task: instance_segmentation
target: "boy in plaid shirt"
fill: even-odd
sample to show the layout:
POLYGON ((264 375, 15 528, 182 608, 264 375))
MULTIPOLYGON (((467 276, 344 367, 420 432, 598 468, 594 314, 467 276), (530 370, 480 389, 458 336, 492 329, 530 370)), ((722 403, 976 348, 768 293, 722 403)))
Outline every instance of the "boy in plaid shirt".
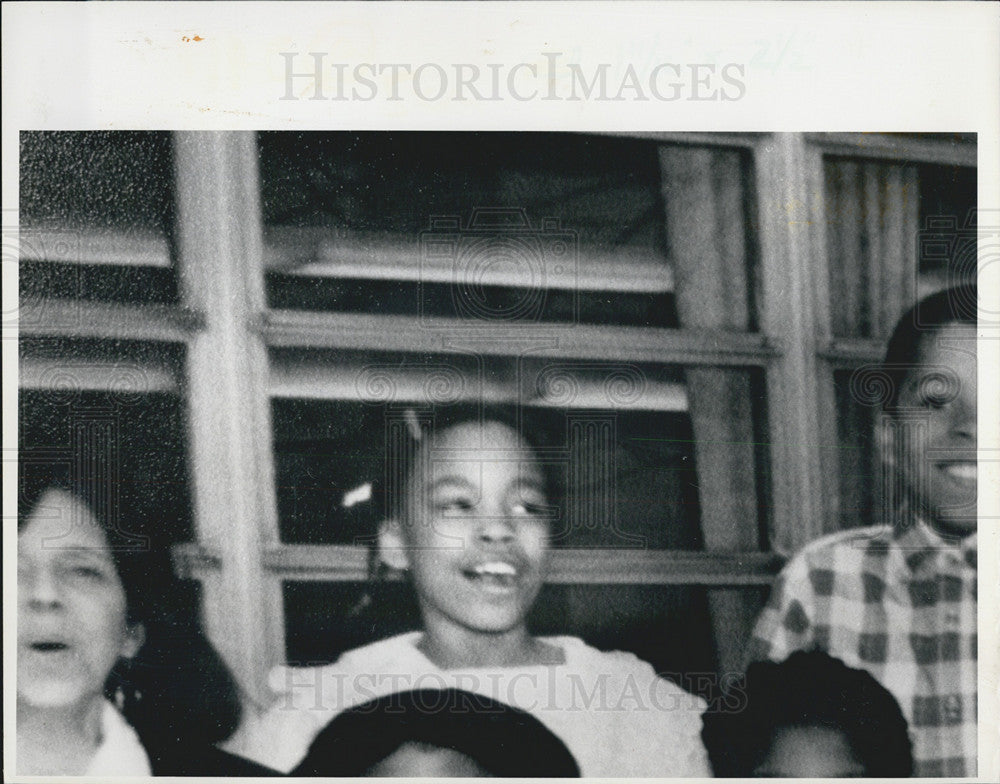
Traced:
POLYGON ((911 729, 916 777, 964 777, 977 775, 976 352, 976 286, 965 286, 934 294, 903 315, 891 338, 880 375, 886 390, 878 433, 886 471, 886 525, 842 531, 809 544, 789 562, 775 582, 768 605, 759 618, 751 644, 750 659, 782 660, 795 650, 820 649, 874 675, 898 700, 911 729))

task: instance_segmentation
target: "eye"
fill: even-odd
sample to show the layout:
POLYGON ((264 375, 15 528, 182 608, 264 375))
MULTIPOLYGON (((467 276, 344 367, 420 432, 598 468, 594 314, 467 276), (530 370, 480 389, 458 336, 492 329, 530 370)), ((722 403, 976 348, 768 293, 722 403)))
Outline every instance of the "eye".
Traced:
POLYGON ((545 498, 541 493, 530 488, 522 488, 515 496, 512 500, 510 508, 512 514, 516 516, 533 517, 539 517, 544 516, 547 504, 545 498))
POLYGON ((928 394, 923 396, 920 401, 920 406, 934 410, 943 408, 949 402, 949 398, 941 395, 928 394))
POLYGON ((543 506, 539 503, 524 502, 520 502, 513 505, 511 509, 512 513, 519 516, 541 516, 544 512, 543 506))
POLYGON ((960 387, 960 381, 954 374, 943 371, 929 372, 921 378, 917 386, 917 401, 921 407, 933 410, 941 409, 954 400, 958 394, 960 387))
POLYGON ((463 496, 452 496, 435 499, 433 503, 433 510, 440 512, 462 513, 472 511, 475 505, 471 498, 463 496))
POLYGON ((108 575, 106 569, 102 566, 85 563, 77 563, 66 566, 66 572, 71 578, 91 582, 97 582, 104 581, 108 575))

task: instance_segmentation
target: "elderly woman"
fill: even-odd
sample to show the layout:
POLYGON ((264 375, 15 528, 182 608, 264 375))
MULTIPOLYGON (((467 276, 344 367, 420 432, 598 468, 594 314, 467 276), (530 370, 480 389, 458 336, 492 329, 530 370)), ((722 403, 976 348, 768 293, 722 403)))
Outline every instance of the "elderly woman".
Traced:
POLYGON ((239 705, 233 679, 195 625, 178 634, 173 626, 169 604, 171 574, 166 554, 114 522, 107 499, 93 489, 55 476, 47 467, 22 463, 18 548, 17 708, 16 723, 18 775, 150 776, 155 775, 237 776, 270 775, 271 771, 216 749, 212 744, 229 735, 239 720, 239 705))

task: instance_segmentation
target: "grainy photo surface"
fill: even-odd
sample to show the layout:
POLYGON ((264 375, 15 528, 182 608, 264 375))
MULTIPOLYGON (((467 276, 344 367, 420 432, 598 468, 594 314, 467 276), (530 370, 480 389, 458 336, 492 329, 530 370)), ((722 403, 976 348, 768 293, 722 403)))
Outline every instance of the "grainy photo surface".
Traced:
POLYGON ((3 340, 5 780, 397 777, 699 779, 741 777, 996 780, 998 530, 1000 422, 997 415, 1000 215, 1000 27, 982 4, 867 4, 862 25, 850 5, 819 3, 151 3, 3 4, 3 340))
POLYGON ((18 774, 257 775, 270 769, 306 775, 579 775, 976 775, 976 134, 643 134, 461 132, 24 132, 20 134, 18 646, 18 774), (782 201, 789 192, 807 195, 790 216, 782 201))

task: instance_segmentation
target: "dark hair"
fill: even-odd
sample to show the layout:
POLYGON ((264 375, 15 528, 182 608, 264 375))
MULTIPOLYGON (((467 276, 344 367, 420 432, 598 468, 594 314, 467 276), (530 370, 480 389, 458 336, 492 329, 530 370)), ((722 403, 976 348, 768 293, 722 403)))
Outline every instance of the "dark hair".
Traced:
POLYGON ((77 476, 68 464, 49 461, 24 449, 19 456, 18 528, 22 527, 47 490, 56 489, 72 495, 88 507, 103 532, 125 594, 127 624, 144 624, 145 643, 134 658, 117 662, 104 687, 108 699, 124 699, 123 714, 141 734, 203 743, 220 741, 230 736, 240 722, 241 710, 238 689, 233 676, 205 636, 197 619, 196 596, 172 574, 168 542, 162 540, 163 510, 141 502, 134 483, 124 474, 109 489, 108 482, 77 476))
MULTIPOLYGON (((408 426, 397 428, 400 443, 388 444, 387 475, 379 486, 385 498, 385 513, 387 517, 402 520, 404 515, 405 495, 404 489, 423 442, 433 444, 435 439, 454 427, 472 423, 499 423, 513 430, 526 445, 535 452, 547 446, 531 415, 522 408, 479 403, 466 403, 400 412, 408 421, 408 426), (418 430, 419 436, 411 431, 414 427, 418 430)), ((539 466, 547 495, 551 495, 553 483, 550 466, 543 462, 539 466)))
POLYGON ((455 689, 423 689, 390 694, 352 708, 338 715, 316 737, 305 757, 290 776, 364 777, 377 764, 408 743, 453 750, 469 757, 490 774, 500 777, 576 777, 580 775, 577 763, 563 742, 537 719, 524 711, 486 697, 455 689))
POLYGON ((847 667, 843 662, 819 651, 793 653, 783 663, 760 662, 749 665, 741 692, 731 692, 723 704, 743 706, 741 710, 719 710, 704 714, 702 736, 716 777, 749 777, 764 760, 778 729, 797 726, 828 727, 842 732, 869 777, 909 777, 913 770, 912 749, 906 721, 895 698, 868 672, 847 667))
POLYGON ((922 343, 927 336, 935 334, 949 324, 977 325, 977 284, 972 282, 939 291, 919 301, 901 316, 888 342, 882 369, 890 382, 888 393, 883 402, 883 410, 891 410, 896 406, 899 394, 909 372, 919 363, 922 343))

